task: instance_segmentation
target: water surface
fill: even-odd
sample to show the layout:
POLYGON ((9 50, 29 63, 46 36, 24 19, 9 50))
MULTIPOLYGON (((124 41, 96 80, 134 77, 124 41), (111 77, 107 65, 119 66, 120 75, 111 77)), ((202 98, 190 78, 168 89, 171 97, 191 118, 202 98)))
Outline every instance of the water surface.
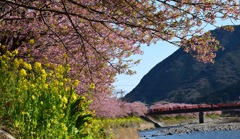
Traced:
POLYGON ((154 130, 143 131, 139 132, 140 138, 141 139, 240 139, 240 132, 239 130, 235 131, 236 130, 228 131, 213 131, 199 132, 195 132, 188 134, 184 134, 168 135, 164 135, 160 132, 158 131, 161 129, 152 129, 154 130), (152 136, 153 135, 155 136, 152 136))

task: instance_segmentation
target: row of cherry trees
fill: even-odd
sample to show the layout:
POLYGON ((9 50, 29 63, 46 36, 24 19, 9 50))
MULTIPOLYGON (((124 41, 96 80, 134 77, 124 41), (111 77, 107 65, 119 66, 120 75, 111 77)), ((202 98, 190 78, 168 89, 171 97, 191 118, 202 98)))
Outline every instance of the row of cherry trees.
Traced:
MULTIPOLYGON (((4 49, 0 49, 1 55, 8 50, 12 51, 18 48, 20 57, 30 61, 40 61, 44 63, 71 64, 71 77, 80 81, 78 88, 78 94, 87 94, 93 98, 93 102, 91 108, 96 110, 99 115, 110 116, 117 116, 121 112, 123 116, 138 103, 131 104, 122 102, 110 96, 114 88, 110 85, 114 82, 116 74, 134 74, 130 67, 139 63, 139 59, 135 61, 129 58, 131 55, 142 54, 141 48, 141 44, 150 44, 159 41, 166 41, 180 47, 197 59, 203 62, 214 62, 215 53, 220 47, 218 41, 213 38, 209 32, 204 32, 204 26, 209 25, 216 26, 216 20, 219 19, 225 20, 226 19, 238 20, 240 15, 239 4, 238 0, 139 0, 37 0, 0 0, 0 43, 7 47, 4 49), (95 84, 95 88, 90 95, 88 92, 90 84, 95 84), (114 113, 108 115, 109 110, 114 113), (119 109, 119 112, 114 111, 119 109)), ((226 26, 223 29, 232 30, 232 27, 226 26)))

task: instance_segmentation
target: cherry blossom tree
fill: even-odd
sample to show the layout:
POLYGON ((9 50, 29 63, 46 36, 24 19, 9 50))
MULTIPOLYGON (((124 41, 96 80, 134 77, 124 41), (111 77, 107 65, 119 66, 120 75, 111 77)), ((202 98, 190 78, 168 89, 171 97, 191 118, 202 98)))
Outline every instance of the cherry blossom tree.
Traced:
POLYGON ((102 95, 97 97, 95 97, 92 101, 96 103, 92 103, 90 108, 91 110, 95 110, 97 118, 98 117, 106 117, 111 118, 118 117, 137 116, 142 116, 146 114, 147 112, 147 108, 145 104, 141 102, 136 102, 130 103, 121 101, 120 99, 114 98, 107 96, 102 95))
POLYGON ((112 86, 115 76, 122 73, 131 74, 135 73, 128 68, 140 61, 134 61, 129 58, 131 55, 142 54, 141 48, 141 44, 150 44, 159 41, 166 41, 177 46, 181 47, 197 59, 204 62, 214 62, 215 53, 219 48, 219 42, 208 32, 204 32, 205 25, 210 25, 229 30, 234 28, 227 26, 216 26, 216 19, 224 19, 238 20, 240 15, 239 4, 238 0, 139 0, 40 0, 0 0, 0 43, 7 47, 0 50, 1 54, 8 50, 19 49, 19 56, 28 60, 37 60, 42 62, 59 63, 67 63, 71 65, 72 78, 78 79, 80 82, 78 89, 79 93, 87 92, 91 83, 96 85, 93 96, 107 95, 112 92, 112 86))

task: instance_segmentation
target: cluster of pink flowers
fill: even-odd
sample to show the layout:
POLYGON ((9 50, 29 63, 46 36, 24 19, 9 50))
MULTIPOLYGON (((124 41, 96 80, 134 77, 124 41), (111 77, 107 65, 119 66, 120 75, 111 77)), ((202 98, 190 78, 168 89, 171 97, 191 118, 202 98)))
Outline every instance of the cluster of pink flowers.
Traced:
MULTIPOLYGON (((214 104, 187 104, 179 103, 181 104, 177 103, 168 103, 166 104, 156 103, 153 105, 148 109, 148 113, 163 112, 179 110, 184 110, 199 109, 216 108, 225 108, 238 107, 240 106, 239 102, 233 102, 235 103, 231 103, 225 104, 226 103, 214 104)), ((215 111, 217 112, 206 112, 209 113, 220 113, 220 111, 215 111)))
POLYGON ((136 102, 130 103, 122 101, 119 99, 101 95, 102 96, 96 97, 95 96, 93 101, 96 103, 92 103, 90 106, 90 109, 95 110, 97 118, 98 117, 105 117, 111 118, 118 117, 137 116, 142 116, 146 114, 147 112, 147 108, 145 104, 141 102, 136 102))

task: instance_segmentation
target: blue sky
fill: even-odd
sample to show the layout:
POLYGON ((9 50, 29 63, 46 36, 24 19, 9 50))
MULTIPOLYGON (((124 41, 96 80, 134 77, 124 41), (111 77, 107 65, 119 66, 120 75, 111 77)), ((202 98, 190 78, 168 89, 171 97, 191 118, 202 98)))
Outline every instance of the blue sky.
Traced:
POLYGON ((113 84, 115 87, 117 91, 121 90, 127 93, 128 93, 139 83, 143 76, 149 72, 154 66, 163 60, 174 52, 179 48, 166 42, 159 41, 157 44, 153 44, 149 46, 144 45, 143 44, 142 49, 144 53, 143 55, 133 56, 132 59, 141 59, 141 60, 140 64, 130 69, 136 70, 134 71, 138 72, 134 75, 130 75, 132 76, 122 74, 117 76, 117 81, 113 84))
MULTIPOLYGON (((178 49, 178 47, 174 46, 173 45, 166 42, 160 41, 156 44, 153 44, 149 46, 148 46, 143 45, 142 48, 143 52, 144 50, 144 54, 142 55, 132 56, 131 58, 135 60, 140 59, 141 59, 141 61, 139 65, 132 68, 130 68, 134 70, 137 72, 136 74, 131 76, 127 75, 117 75, 115 84, 114 82, 113 85, 114 86, 116 91, 121 91, 121 90, 125 92, 125 94, 130 92, 140 81, 143 77, 145 75, 157 64, 166 58, 178 49)), ((223 21, 219 19, 218 21, 217 19, 217 24, 218 26, 225 25, 232 25, 232 22, 229 20, 223 21)), ((212 30, 216 29, 215 28, 215 27, 208 25, 205 29, 205 31, 212 30)), ((235 22, 235 24, 239 24, 239 22, 235 22)))

